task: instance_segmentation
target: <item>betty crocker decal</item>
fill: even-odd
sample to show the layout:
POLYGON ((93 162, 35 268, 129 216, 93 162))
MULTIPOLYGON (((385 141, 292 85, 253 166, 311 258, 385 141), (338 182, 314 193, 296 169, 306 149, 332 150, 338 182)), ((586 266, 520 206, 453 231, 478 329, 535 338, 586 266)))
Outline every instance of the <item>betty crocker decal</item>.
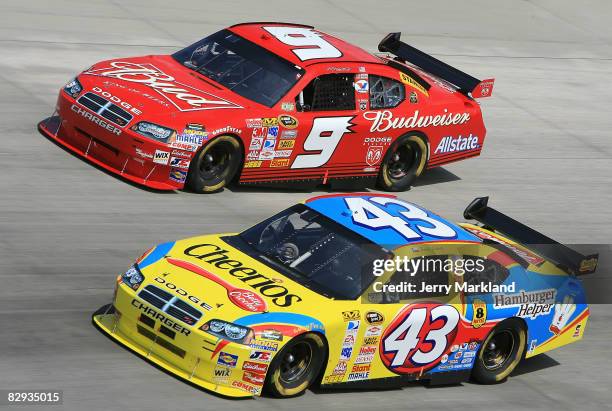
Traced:
POLYGON ((175 78, 165 73, 152 64, 142 64, 118 61, 113 61, 107 67, 91 69, 83 73, 87 74, 117 79, 129 82, 143 84, 153 89, 175 106, 181 111, 187 111, 232 108, 243 108, 234 103, 198 89, 176 81, 175 78))

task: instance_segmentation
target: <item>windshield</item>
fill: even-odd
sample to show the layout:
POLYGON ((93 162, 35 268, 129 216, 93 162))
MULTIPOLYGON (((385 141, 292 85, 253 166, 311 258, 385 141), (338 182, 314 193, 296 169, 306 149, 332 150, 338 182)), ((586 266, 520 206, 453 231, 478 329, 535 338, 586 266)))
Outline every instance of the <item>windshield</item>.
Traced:
POLYGON ((240 95, 261 104, 271 107, 279 101, 292 87, 302 75, 303 70, 287 61, 259 46, 227 30, 222 30, 175 53, 172 57, 185 66, 219 83, 240 95))
POLYGON ((301 204, 290 208, 253 227, 234 237, 227 238, 233 246, 250 255, 261 260, 294 280, 319 293, 337 299, 356 299, 374 281, 373 268, 373 260, 387 258, 388 251, 301 204))

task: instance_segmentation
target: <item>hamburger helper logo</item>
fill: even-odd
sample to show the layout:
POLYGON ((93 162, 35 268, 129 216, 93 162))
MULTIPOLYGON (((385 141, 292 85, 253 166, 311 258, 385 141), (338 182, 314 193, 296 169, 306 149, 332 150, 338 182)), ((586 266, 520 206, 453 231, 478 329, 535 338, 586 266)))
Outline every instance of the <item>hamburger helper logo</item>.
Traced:
POLYGON ((550 289, 531 291, 527 291, 521 290, 517 293, 511 294, 495 294, 493 297, 494 308, 498 309, 502 309, 514 307, 519 307, 517 314, 520 317, 528 317, 535 318, 540 315, 546 315, 550 313, 555 303, 556 289, 550 289))
POLYGON ((442 114, 430 115, 421 115, 417 109, 411 117, 394 117, 391 111, 387 110, 379 111, 368 111, 363 113, 364 118, 372 122, 370 129, 371 132, 384 132, 391 129, 407 128, 405 129, 424 128, 431 126, 443 126, 458 125, 467 123, 470 119, 469 113, 450 113, 445 108, 442 114))
POLYGON ((87 74, 119 79, 124 81, 143 84, 151 88, 161 95, 174 105, 181 111, 186 111, 229 108, 242 108, 241 106, 211 94, 179 82, 173 77, 165 73, 152 64, 143 64, 118 61, 114 61, 107 67, 88 70, 83 74, 87 74))

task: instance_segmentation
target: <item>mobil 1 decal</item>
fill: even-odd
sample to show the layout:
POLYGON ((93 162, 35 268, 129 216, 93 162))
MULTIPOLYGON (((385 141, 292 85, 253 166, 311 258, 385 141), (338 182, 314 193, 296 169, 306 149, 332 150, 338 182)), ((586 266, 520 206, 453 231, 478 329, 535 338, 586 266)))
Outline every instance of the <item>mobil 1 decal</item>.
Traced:
POLYGON ((345 116, 341 117, 319 117, 314 119, 312 127, 304 142, 303 148, 306 153, 298 155, 291 166, 292 169, 305 168, 312 168, 319 167, 327 163, 331 158, 341 140, 347 134, 354 132, 349 128, 354 125, 351 121, 355 116, 345 116))
POLYGON ((456 336, 460 319, 459 313, 453 306, 434 303, 419 303, 409 305, 403 308, 393 320, 383 333, 380 343, 380 356, 383 363, 388 369, 397 374, 414 374, 433 367, 440 362, 444 354, 448 352, 456 336))

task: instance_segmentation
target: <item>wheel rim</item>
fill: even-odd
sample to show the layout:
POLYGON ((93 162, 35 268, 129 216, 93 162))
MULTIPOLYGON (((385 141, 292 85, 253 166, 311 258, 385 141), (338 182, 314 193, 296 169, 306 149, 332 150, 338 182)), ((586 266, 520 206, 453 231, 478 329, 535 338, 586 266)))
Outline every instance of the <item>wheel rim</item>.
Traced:
POLYGON ((231 159, 231 153, 232 145, 222 142, 214 145, 204 152, 198 165, 198 169, 201 176, 204 180, 215 180, 223 178, 223 174, 226 172, 231 159))
POLYGON ((515 335, 509 330, 502 330, 491 337, 486 343, 485 347, 483 347, 483 353, 482 357, 484 366, 488 370, 496 370, 502 368, 510 359, 514 350, 515 342, 515 335))
POLYGON ((280 366, 280 379, 285 383, 292 383, 301 379, 306 373, 310 365, 312 358, 312 349, 309 343, 304 342, 300 342, 293 346, 283 357, 280 366))
POLYGON ((398 146, 392 153, 387 162, 387 174, 390 179, 397 180, 404 178, 407 175, 418 165, 419 155, 418 149, 415 148, 411 141, 409 143, 398 146))

